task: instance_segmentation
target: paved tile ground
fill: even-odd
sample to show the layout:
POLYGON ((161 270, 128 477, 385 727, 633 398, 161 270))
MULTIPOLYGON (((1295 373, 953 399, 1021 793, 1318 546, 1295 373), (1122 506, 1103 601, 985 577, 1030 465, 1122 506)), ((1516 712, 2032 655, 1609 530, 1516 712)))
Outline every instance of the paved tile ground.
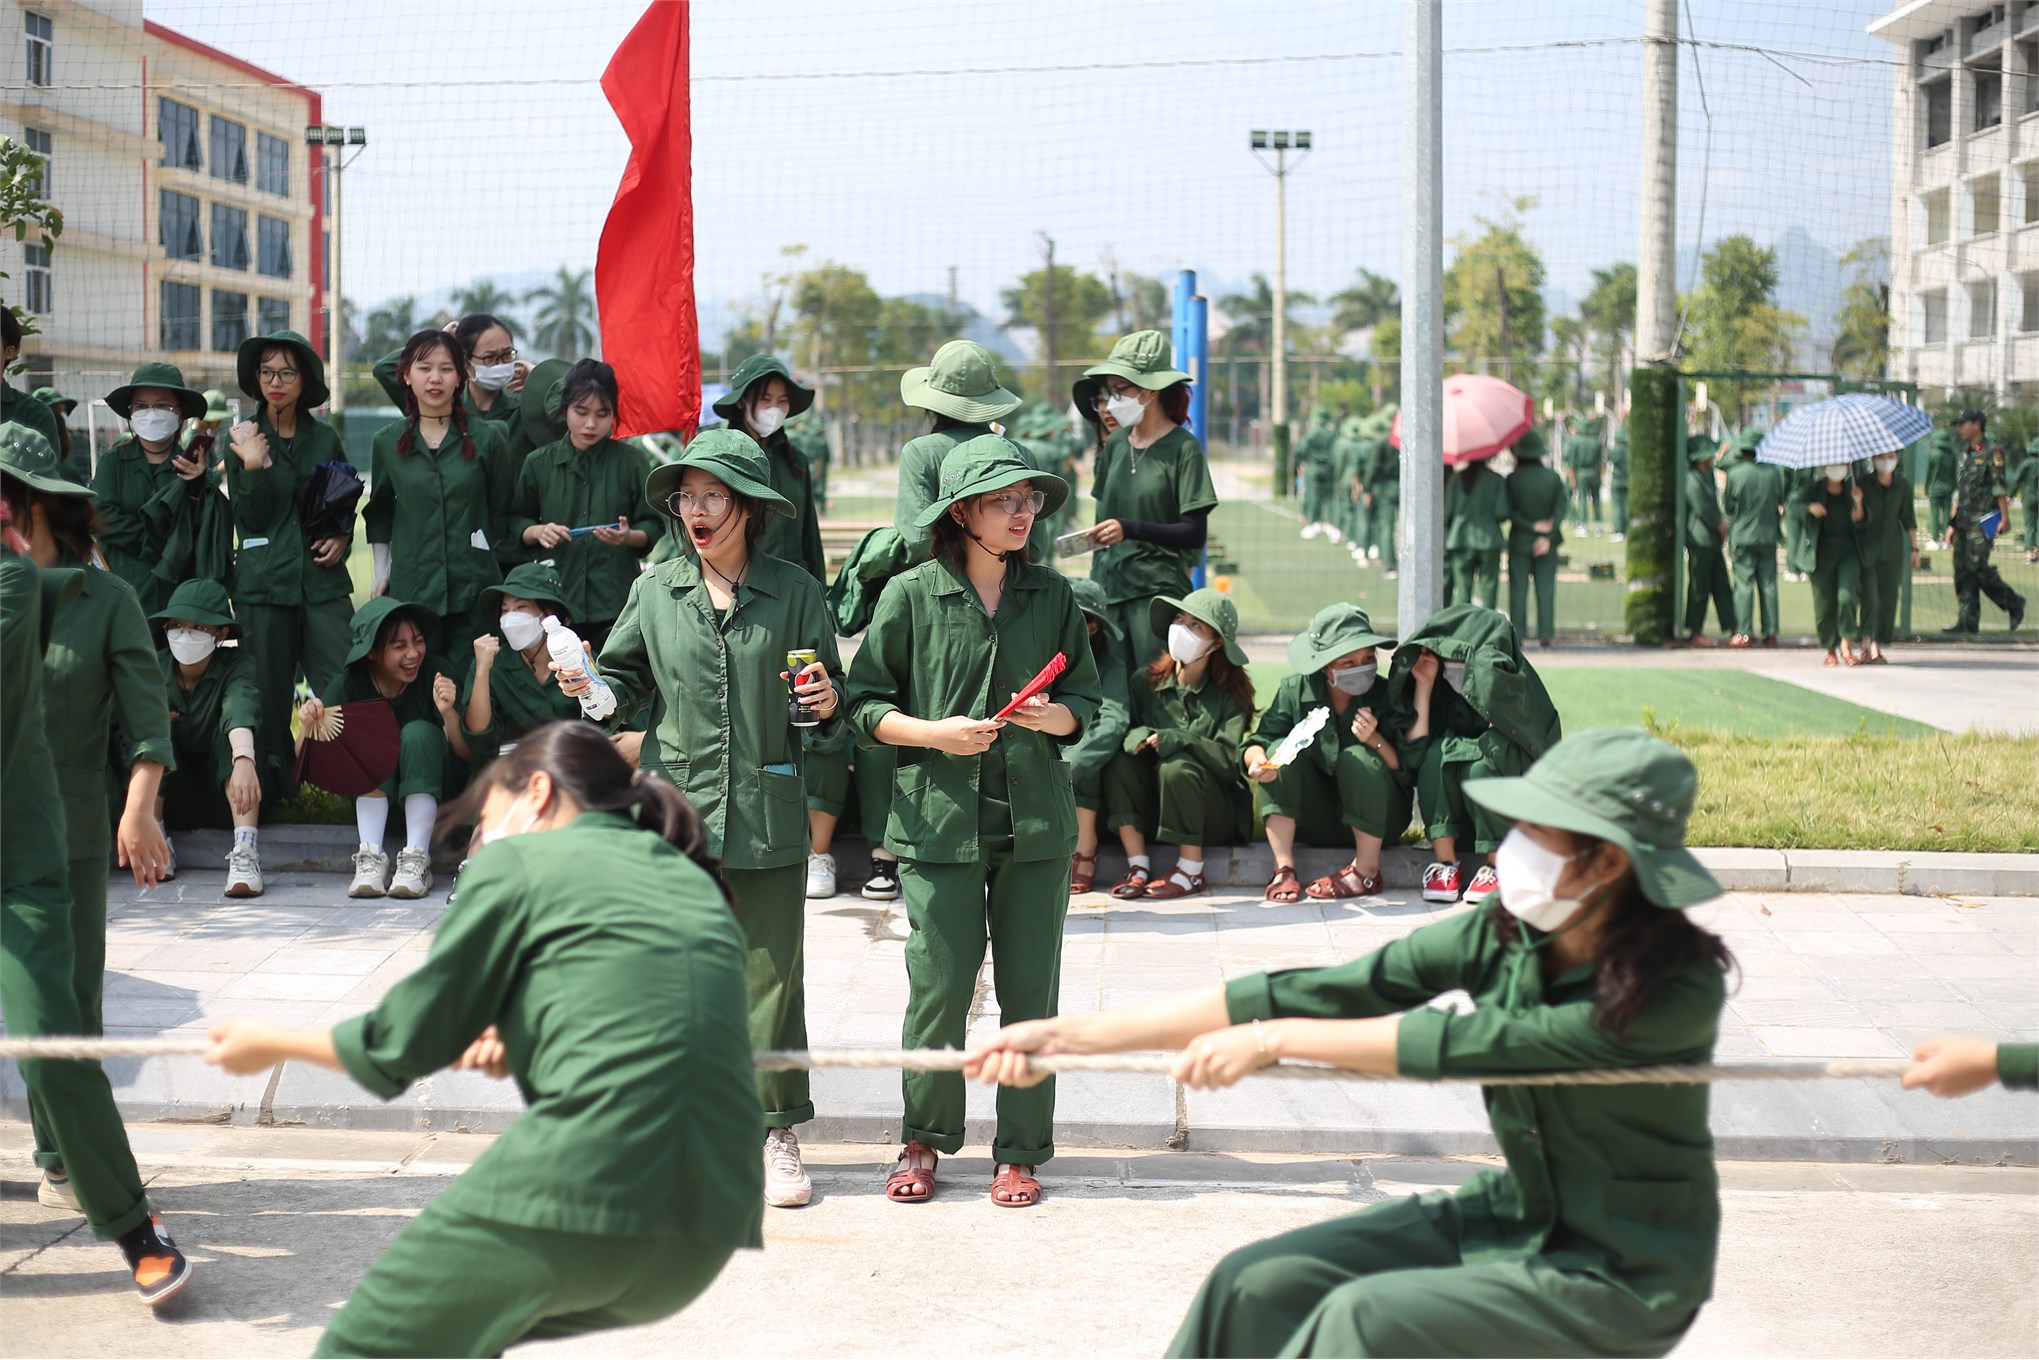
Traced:
MULTIPOLYGON (((2039 901, 1813 894, 1731 895, 1696 911, 1694 918, 1725 935, 1741 966, 1716 1053, 1722 1060, 1903 1057, 1919 1039, 1947 1032, 2039 1040, 2039 901)), ((223 1019, 257 1017, 297 1025, 331 1024, 368 1008, 423 958, 448 885, 420 903, 348 902, 338 875, 281 875, 263 899, 232 903, 219 898, 220 875, 188 868, 177 882, 146 893, 116 878, 110 909, 106 1021, 110 1033, 194 1032, 223 1019)), ((1341 962, 1446 915, 1402 891, 1350 902, 1271 905, 1248 893, 1216 892, 1188 900, 1121 905, 1094 893, 1073 903, 1064 940, 1062 1008, 1073 1012, 1123 1005, 1261 970, 1341 962)), ((1160 1077, 1103 1075, 1060 1082, 1058 1137, 1064 1146, 1152 1146, 1184 1130, 1192 1147, 1234 1151, 1476 1153, 1492 1148, 1476 1087, 1261 1082, 1178 1101, 1160 1077)), ((2039 1125, 2030 1099, 1997 1093, 1954 1104, 1864 1081, 1724 1084, 1715 1095, 1713 1124, 1725 1155, 1760 1158, 2034 1161, 2039 1125)), ((502 1128, 518 1109, 513 1088, 470 1075, 435 1076, 386 1106, 339 1075, 291 1064, 274 1083, 227 1077, 192 1060, 109 1062, 119 1098, 134 1117, 265 1119, 350 1128, 502 1128)), ((810 1042, 813 1047, 896 1047, 906 994, 903 910, 842 896, 810 904, 807 971, 810 1042)), ((888 1072, 817 1073, 815 1139, 884 1139, 897 1128, 897 1078, 888 1072)), ((996 1026, 996 1004, 987 964, 973 1030, 996 1026)), ((973 1139, 988 1133, 990 1092, 972 1091, 973 1139)), ((0 1070, 0 1097, 18 1104, 18 1073, 0 1070)))

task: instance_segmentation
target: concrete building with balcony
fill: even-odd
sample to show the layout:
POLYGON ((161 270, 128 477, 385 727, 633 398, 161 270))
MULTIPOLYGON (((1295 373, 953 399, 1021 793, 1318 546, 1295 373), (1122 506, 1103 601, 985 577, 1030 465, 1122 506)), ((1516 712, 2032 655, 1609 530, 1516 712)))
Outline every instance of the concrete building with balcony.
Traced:
POLYGON ((82 401, 72 427, 105 435, 116 421, 91 401, 120 384, 138 363, 159 358, 178 364, 193 387, 220 387, 237 398, 233 353, 246 336, 289 326, 323 346, 327 300, 323 162, 305 143, 305 127, 323 120, 319 94, 144 18, 142 0, 9 0, 0 13, 0 35, 14 31, 0 58, 0 128, 46 158, 46 197, 64 213, 64 230, 52 251, 0 239, 0 268, 8 272, 7 299, 30 311, 40 331, 23 344, 29 371, 15 385, 50 383, 82 401))

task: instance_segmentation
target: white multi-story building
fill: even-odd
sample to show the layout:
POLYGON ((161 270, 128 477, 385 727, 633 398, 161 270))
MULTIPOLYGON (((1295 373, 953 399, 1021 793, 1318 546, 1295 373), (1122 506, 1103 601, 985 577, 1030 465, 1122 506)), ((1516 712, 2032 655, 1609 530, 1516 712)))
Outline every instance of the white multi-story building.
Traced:
POLYGON ((233 354, 245 336, 287 327, 307 334, 323 350, 327 300, 323 164, 305 142, 305 128, 322 120, 320 95, 144 18, 140 0, 9 0, 0 13, 0 59, 0 128, 47 158, 46 196, 64 213, 64 230, 51 252, 0 238, 0 268, 8 272, 7 299, 32 311, 40 332, 24 343, 28 387, 49 383, 82 402, 73 426, 93 424, 87 404, 120 384, 138 363, 161 358, 177 364, 192 387, 220 387, 237 398, 233 354))

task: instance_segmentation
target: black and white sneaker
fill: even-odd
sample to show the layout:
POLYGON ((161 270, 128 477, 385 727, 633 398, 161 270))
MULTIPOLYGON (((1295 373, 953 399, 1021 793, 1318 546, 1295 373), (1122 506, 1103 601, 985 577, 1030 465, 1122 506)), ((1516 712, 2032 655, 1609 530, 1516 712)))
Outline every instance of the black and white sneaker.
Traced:
POLYGON ((180 1292, 190 1281, 194 1272, 191 1264, 175 1245, 160 1216, 152 1216, 148 1221, 120 1238, 119 1245, 132 1271, 135 1286, 143 1302, 150 1307, 158 1306, 180 1292))
POLYGON ((861 896, 867 900, 888 901, 895 900, 901 895, 897 861, 873 857, 871 864, 871 873, 861 890, 861 896))

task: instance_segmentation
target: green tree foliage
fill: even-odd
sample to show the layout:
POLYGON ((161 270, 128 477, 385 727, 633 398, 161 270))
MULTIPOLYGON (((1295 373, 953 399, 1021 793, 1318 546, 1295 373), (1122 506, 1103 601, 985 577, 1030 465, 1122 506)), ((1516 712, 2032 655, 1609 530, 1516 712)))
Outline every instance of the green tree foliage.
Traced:
POLYGON ((1455 256, 1443 279, 1447 345, 1460 369, 1476 369, 1522 385, 1533 380, 1534 362, 1544 349, 1545 309, 1542 292, 1546 272, 1541 256, 1525 236, 1523 216, 1536 205, 1534 197, 1511 198, 1500 216, 1476 218, 1479 234, 1454 238, 1455 256))
POLYGON ((1856 273, 1845 290, 1835 318, 1836 334, 1831 353, 1833 365, 1843 376, 1860 380, 1876 380, 1886 377, 1889 345, 1890 315, 1890 252, 1888 238, 1874 237, 1857 243, 1841 260, 1856 273))
POLYGON ((1394 281, 1364 268, 1358 270, 1354 283, 1329 298, 1333 310, 1331 327, 1340 334, 1375 328, 1390 317, 1398 317, 1401 303, 1398 287, 1394 281))
POLYGON ((1598 358, 1609 403, 1615 402, 1625 383, 1629 349, 1635 327, 1637 304, 1637 268, 1633 263, 1623 262, 1604 269, 1592 270, 1594 285, 1580 306, 1580 315, 1592 332, 1595 353, 1598 358))
MULTIPOLYGON (((45 164, 41 157, 11 137, 0 136, 0 229, 11 230, 17 243, 31 243, 52 251, 63 230, 63 214, 43 197, 45 164)), ((25 335, 38 333, 34 316, 19 306, 9 303, 25 335)), ((11 277, 0 271, 0 280, 11 277)))
MULTIPOLYGON (((1111 291, 1103 280, 1070 266, 1058 264, 1051 271, 1046 267, 1024 274, 1016 285, 1002 290, 1001 300, 1008 312, 1005 328, 1031 328, 1040 336, 1043 359, 1052 354, 1058 367, 1071 361, 1094 362, 1098 356, 1098 330, 1106 318, 1113 313, 1114 303, 1111 291)), ((1051 389, 1056 384, 1050 379, 1044 384, 1051 389)))
MULTIPOLYGON (((1700 286, 1680 304, 1688 316, 1684 367, 1688 370, 1714 371, 1723 370, 1776 371, 1789 366, 1795 333, 1806 325, 1804 317, 1775 306, 1773 299, 1779 276, 1775 250, 1758 246, 1747 234, 1724 238, 1702 256, 1700 286)), ((1733 424, 1746 421, 1746 402, 1757 385, 1732 381, 1710 380, 1710 395, 1733 424)))
POLYGON ((417 314, 417 299, 411 295, 403 295, 389 300, 367 313, 361 338, 360 353, 371 362, 403 346, 411 335, 422 328, 422 321, 417 314))
POLYGON ((456 317, 479 313, 491 315, 509 323, 513 330, 519 328, 512 308, 517 305, 518 299, 490 278, 481 278, 451 292, 449 307, 456 317))
POLYGON ((1113 290, 1113 318, 1115 329, 1122 333, 1154 329, 1167 330, 1172 326, 1173 312, 1170 290, 1161 280, 1130 272, 1119 273, 1115 269, 1110 279, 1113 290))
POLYGON ((575 271, 560 265, 551 283, 527 292, 524 302, 538 306, 531 319, 531 341, 536 348, 557 357, 570 359, 599 354, 599 338, 596 326, 596 312, 591 270, 575 271))
POLYGON ((1551 318, 1549 325, 1550 348, 1542 370, 1541 394, 1553 400, 1560 409, 1577 410, 1592 403, 1585 389, 1590 328, 1583 319, 1567 316, 1551 318))

